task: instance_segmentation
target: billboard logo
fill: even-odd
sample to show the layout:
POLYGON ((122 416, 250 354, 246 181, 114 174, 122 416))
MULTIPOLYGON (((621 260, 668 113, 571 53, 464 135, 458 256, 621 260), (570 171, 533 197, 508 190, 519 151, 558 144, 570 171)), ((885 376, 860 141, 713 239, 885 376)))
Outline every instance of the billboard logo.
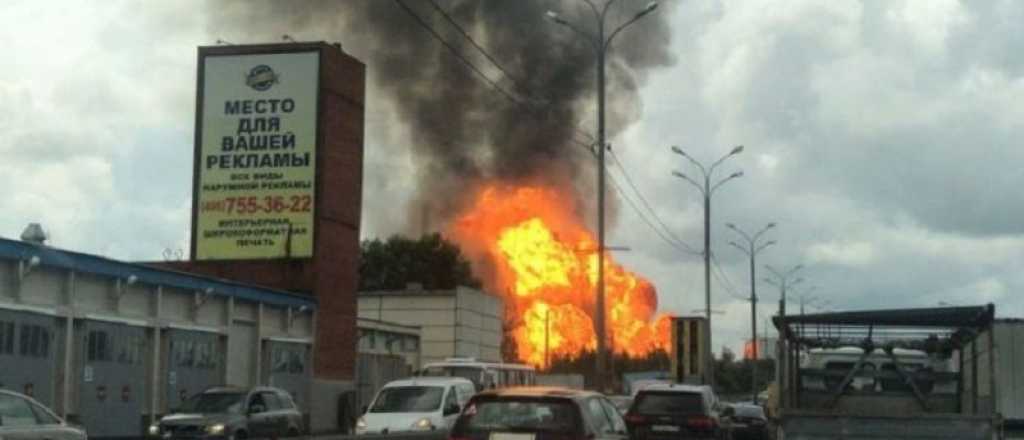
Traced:
POLYGON ((246 78, 246 85, 258 91, 266 91, 274 84, 278 82, 278 75, 268 65, 258 65, 251 69, 246 78))

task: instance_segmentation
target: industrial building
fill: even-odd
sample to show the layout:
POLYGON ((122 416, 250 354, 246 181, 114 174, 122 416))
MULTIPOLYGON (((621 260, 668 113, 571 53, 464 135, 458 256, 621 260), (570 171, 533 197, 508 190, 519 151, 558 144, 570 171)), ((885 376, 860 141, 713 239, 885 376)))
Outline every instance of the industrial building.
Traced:
POLYGON ((239 385, 272 384, 292 392, 301 407, 308 408, 317 301, 307 296, 53 248, 42 243, 38 234, 26 234, 30 241, 0 240, 0 365, 0 386, 33 396, 62 415, 85 426, 92 437, 138 437, 151 420, 179 404, 183 398, 211 386, 223 384, 239 385))
POLYGON ((453 357, 474 358, 482 361, 501 362, 502 325, 504 308, 501 298, 477 290, 461 286, 451 290, 424 290, 420 285, 410 285, 405 290, 360 292, 358 296, 358 318, 400 323, 421 327, 420 365, 453 357))

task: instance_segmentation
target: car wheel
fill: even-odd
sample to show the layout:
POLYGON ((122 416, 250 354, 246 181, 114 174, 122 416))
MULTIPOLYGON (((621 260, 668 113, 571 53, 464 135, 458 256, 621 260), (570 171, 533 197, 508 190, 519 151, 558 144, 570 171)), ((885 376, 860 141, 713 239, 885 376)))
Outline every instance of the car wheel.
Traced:
POLYGON ((300 432, 295 428, 289 428, 287 433, 287 437, 291 438, 295 438, 300 436, 300 432))
POLYGON ((233 435, 228 438, 231 440, 244 440, 248 438, 248 435, 246 431, 236 431, 233 435))

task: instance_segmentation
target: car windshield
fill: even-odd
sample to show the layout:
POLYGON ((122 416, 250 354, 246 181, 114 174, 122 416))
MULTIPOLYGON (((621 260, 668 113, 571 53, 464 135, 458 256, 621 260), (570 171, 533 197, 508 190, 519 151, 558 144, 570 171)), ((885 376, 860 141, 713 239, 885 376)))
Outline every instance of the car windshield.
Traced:
POLYGON ((179 411, 186 413, 240 413, 245 394, 240 392, 219 392, 215 393, 202 393, 194 396, 188 400, 180 407, 179 411))
POLYGON ((572 433, 578 431, 578 412, 570 401, 559 399, 498 398, 500 399, 476 401, 467 408, 458 428, 469 431, 530 431, 560 433, 572 433))
POLYGON ((735 414, 741 417, 760 418, 764 418, 764 413, 763 409, 759 406, 749 405, 738 405, 734 407, 735 409, 735 414))
POLYGON ((698 393, 674 392, 641 392, 636 399, 635 412, 647 415, 690 414, 698 414, 703 412, 703 402, 702 395, 698 393))
POLYGON ((401 386, 385 388, 380 391, 369 412, 376 413, 426 412, 440 408, 441 403, 445 388, 437 386, 401 386))

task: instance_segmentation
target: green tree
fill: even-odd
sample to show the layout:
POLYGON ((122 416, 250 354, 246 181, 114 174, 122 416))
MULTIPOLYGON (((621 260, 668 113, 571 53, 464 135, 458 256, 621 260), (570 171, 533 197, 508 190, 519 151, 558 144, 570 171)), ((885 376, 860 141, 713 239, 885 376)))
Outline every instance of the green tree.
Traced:
POLYGON ((419 283, 426 289, 452 289, 458 286, 479 288, 482 284, 473 274, 470 263, 466 260, 458 246, 446 240, 438 234, 429 234, 416 239, 396 235, 384 240, 377 239, 365 240, 361 243, 359 269, 359 290, 366 291, 404 289, 409 283, 419 283))

